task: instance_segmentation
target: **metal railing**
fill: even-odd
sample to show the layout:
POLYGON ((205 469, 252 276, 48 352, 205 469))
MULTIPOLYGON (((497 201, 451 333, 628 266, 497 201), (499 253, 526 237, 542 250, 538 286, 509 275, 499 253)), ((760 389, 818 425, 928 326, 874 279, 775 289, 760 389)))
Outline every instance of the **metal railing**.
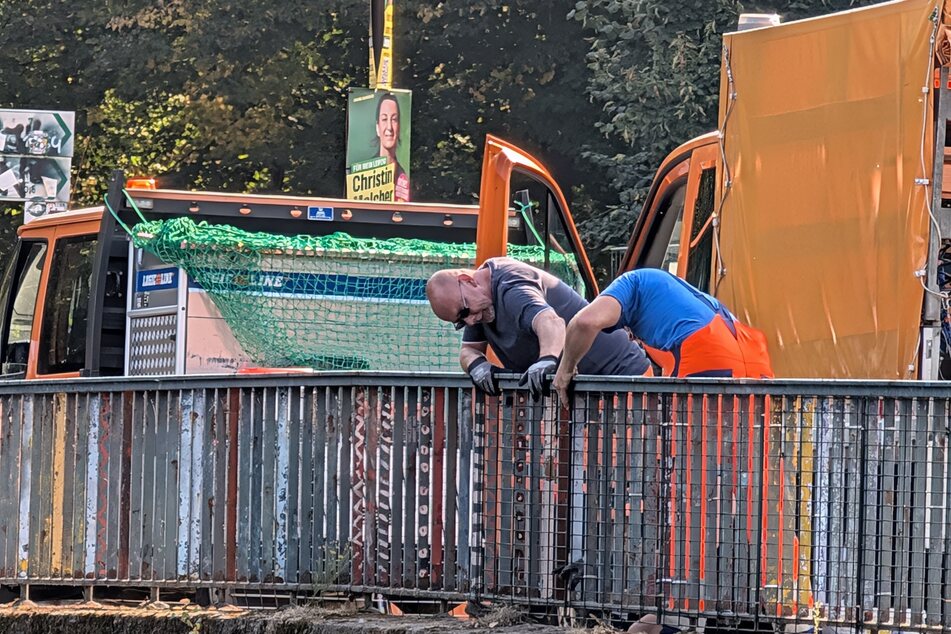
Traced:
POLYGON ((471 387, 461 379, 358 379, 344 378, 90 382, 0 386, 0 481, 8 483, 0 497, 0 583, 167 586, 278 587, 303 593, 334 589, 462 598, 469 589, 468 555, 471 387))
POLYGON ((478 594, 519 602, 556 605, 624 620, 648 612, 659 614, 662 622, 735 631, 830 627, 844 631, 951 631, 951 461, 948 454, 951 387, 911 383, 654 381, 603 379, 578 383, 572 411, 556 411, 553 403, 534 405, 521 393, 478 411, 475 420, 477 452, 484 453, 482 508, 483 549, 474 562, 478 594))
POLYGON ((315 376, 15 383, 0 384, 0 516, 0 585, 267 588, 304 595, 330 590, 441 600, 489 599, 625 623, 654 612, 665 622, 762 631, 818 624, 850 631, 946 631, 951 629, 951 463, 948 451, 951 387, 942 384, 778 381, 758 382, 580 379, 571 409, 549 400, 534 404, 508 380, 502 398, 475 398, 467 379, 459 375, 346 373, 315 376))

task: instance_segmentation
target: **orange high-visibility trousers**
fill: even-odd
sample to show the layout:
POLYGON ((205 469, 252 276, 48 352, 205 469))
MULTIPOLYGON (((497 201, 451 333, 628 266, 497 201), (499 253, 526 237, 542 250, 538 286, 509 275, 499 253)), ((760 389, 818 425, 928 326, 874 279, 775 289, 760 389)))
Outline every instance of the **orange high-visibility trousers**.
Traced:
POLYGON ((663 376, 680 377, 696 376, 746 378, 773 378, 773 374, 764 335, 759 331, 734 320, 732 329, 718 313, 709 324, 689 336, 672 351, 665 351, 644 345, 644 349, 653 361, 663 369, 663 376))

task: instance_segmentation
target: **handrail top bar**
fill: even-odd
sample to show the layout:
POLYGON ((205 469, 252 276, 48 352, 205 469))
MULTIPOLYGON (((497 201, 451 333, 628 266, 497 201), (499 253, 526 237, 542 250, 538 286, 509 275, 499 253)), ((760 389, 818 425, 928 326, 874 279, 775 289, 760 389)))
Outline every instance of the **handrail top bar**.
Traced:
MULTIPOLYGON (((61 380, 14 380, 0 381, 0 395, 35 393, 40 394, 59 392, 70 393, 261 388, 300 387, 381 387, 466 389, 472 387, 468 377, 461 372, 377 371, 327 371, 304 373, 287 372, 258 375, 198 375, 155 377, 102 377, 61 380)), ((695 378, 685 379, 581 375, 575 382, 575 393, 607 392, 622 393, 720 395, 805 396, 951 398, 951 383, 943 382, 821 379, 775 379, 767 380, 695 378)), ((508 391, 517 389, 518 373, 500 374, 500 386, 508 391)))

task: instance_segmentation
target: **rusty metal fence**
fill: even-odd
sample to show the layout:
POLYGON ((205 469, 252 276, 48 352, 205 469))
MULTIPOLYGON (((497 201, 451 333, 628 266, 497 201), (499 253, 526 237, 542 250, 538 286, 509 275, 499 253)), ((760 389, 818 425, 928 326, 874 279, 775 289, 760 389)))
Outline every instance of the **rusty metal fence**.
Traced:
POLYGON ((647 612, 659 615, 661 623, 713 631, 951 631, 951 460, 948 453, 951 387, 909 383, 781 382, 747 383, 601 380, 580 382, 571 411, 558 411, 552 402, 533 404, 520 393, 487 405, 475 415, 476 451, 484 456, 481 520, 484 539, 474 561, 478 594, 528 604, 546 604, 626 623, 647 612))
POLYGON ((319 380, 283 379, 93 382, 0 386, 0 516, 0 584, 115 584, 147 587, 216 586, 226 588, 279 588, 303 594, 331 589, 462 598, 469 589, 471 388, 459 379, 363 381, 330 377, 319 380))
POLYGON ((678 627, 758 631, 803 631, 820 626, 846 631, 951 631, 951 458, 948 453, 951 388, 940 384, 771 381, 762 383, 607 379, 579 381, 572 408, 561 408, 549 398, 535 405, 509 381, 500 399, 475 398, 466 378, 455 375, 330 374, 318 376, 6 383, 0 389, 0 584, 281 590, 298 595, 339 591, 433 600, 499 600, 538 610, 626 624, 649 612, 678 627))

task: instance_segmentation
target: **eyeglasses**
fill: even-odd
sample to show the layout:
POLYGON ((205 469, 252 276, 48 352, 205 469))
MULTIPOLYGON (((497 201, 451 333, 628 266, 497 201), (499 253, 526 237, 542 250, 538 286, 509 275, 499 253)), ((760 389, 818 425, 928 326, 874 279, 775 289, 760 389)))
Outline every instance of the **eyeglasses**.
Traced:
POLYGON ((458 280, 459 287, 462 304, 462 308, 459 312, 456 319, 453 323, 455 329, 459 330, 468 325, 463 321, 469 316, 470 312, 463 290, 461 280, 458 280))

